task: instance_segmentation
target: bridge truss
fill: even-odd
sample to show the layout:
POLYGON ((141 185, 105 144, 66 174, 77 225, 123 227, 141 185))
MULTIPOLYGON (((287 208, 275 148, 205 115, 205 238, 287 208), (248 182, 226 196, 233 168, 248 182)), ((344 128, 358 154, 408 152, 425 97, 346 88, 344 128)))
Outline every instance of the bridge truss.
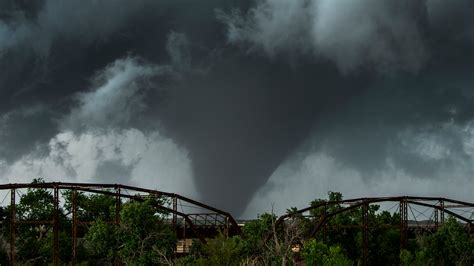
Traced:
POLYGON ((329 229, 359 228, 362 232, 362 252, 364 265, 368 265, 369 242, 369 230, 376 228, 396 228, 400 230, 400 248, 406 247, 408 238, 413 235, 418 231, 427 231, 432 232, 438 229, 438 227, 444 223, 447 216, 451 216, 455 218, 465 226, 466 232, 470 234, 474 233, 474 203, 467 202, 439 197, 424 197, 400 196, 398 197, 384 197, 358 198, 336 201, 322 201, 312 206, 294 211, 288 214, 279 217, 275 225, 279 227, 285 226, 287 220, 297 217, 303 216, 312 218, 314 222, 314 227, 311 234, 312 237, 321 232, 325 235, 329 229), (382 224, 375 225, 370 223, 369 218, 370 205, 374 204, 388 206, 392 207, 383 209, 399 214, 400 218, 398 224, 382 224), (341 213, 359 211, 361 217, 357 224, 339 225, 332 225, 328 223, 333 218, 341 213), (314 213, 319 214, 316 218, 314 213))
MULTIPOLYGON (((197 238, 204 242, 221 231, 229 235, 239 235, 241 231, 236 221, 229 213, 178 194, 119 184, 73 183, 50 182, 48 183, 29 183, 0 185, 0 192, 3 198, 10 198, 9 219, 10 247, 10 261, 12 265, 15 261, 15 240, 18 227, 22 225, 51 225, 53 233, 53 265, 59 265, 59 239, 60 225, 59 220, 60 208, 64 207, 65 195, 70 192, 72 197, 69 213, 72 223, 72 264, 75 265, 77 254, 78 229, 89 225, 94 221, 81 221, 78 217, 79 205, 76 199, 79 193, 107 195, 115 199, 115 217, 109 223, 120 225, 120 217, 119 212, 124 201, 131 200, 140 202, 152 198, 164 199, 163 204, 154 204, 157 212, 169 214, 167 220, 173 227, 179 239, 184 239, 197 238), (51 220, 24 220, 16 214, 17 199, 28 189, 45 189, 53 193, 53 214, 51 220)), ((287 220, 299 216, 311 217, 314 225, 312 236, 322 232, 326 232, 335 226, 340 228, 357 228, 361 230, 363 239, 362 248, 363 261, 366 266, 368 262, 368 251, 369 231, 377 227, 400 229, 400 246, 405 247, 409 238, 418 230, 434 231, 445 222, 446 217, 451 216, 464 224, 468 233, 474 233, 474 203, 438 197, 423 197, 401 196, 399 197, 385 197, 359 198, 336 201, 322 201, 312 206, 292 212, 282 216, 276 221, 276 226, 285 226, 287 220), (375 204, 380 205, 386 210, 395 213, 399 213, 399 220, 397 224, 374 225, 369 220, 370 207, 375 204), (361 216, 357 224, 341 225, 333 225, 328 222, 341 213, 358 211, 361 216)))
POLYGON ((150 198, 158 198, 163 199, 164 204, 153 204, 159 213, 168 213, 168 220, 172 225, 179 239, 198 238, 205 243, 206 238, 212 237, 220 231, 230 235, 240 234, 240 229, 236 221, 229 213, 178 194, 131 186, 118 184, 74 183, 49 182, 45 183, 0 184, 0 193, 4 194, 4 200, 9 196, 10 200, 9 219, 10 244, 10 265, 15 263, 15 242, 17 227, 24 224, 35 225, 51 225, 53 230, 53 265, 59 265, 59 239, 60 225, 59 220, 60 209, 65 200, 64 196, 71 192, 72 202, 69 212, 72 223, 72 264, 76 265, 77 251, 78 228, 89 225, 94 221, 80 221, 78 217, 78 206, 77 197, 79 193, 108 195, 115 198, 115 216, 113 220, 105 222, 120 225, 119 213, 124 200, 144 201, 150 198), (53 193, 53 211, 52 220, 43 221, 37 220, 21 220, 16 213, 17 200, 27 189, 45 189, 53 193))

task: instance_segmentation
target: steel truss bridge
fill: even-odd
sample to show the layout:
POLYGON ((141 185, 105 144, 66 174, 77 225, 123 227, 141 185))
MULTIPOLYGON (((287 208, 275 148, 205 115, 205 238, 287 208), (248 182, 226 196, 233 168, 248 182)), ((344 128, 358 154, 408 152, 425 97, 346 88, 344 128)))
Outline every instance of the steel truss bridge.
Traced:
MULTIPOLYGON (((241 235, 241 230, 235 219, 229 213, 178 194, 125 185, 116 184, 76 183, 48 182, 47 183, 34 183, 6 184, 0 185, 0 194, 4 198, 1 204, 6 205, 5 200, 9 197, 10 211, 8 223, 10 227, 10 264, 15 263, 15 242, 17 226, 24 225, 51 225, 53 230, 53 265, 59 265, 59 256, 60 208, 64 208, 65 193, 71 193, 72 199, 68 213, 72 223, 72 265, 76 265, 78 232, 91 224, 94 221, 82 221, 78 218, 79 206, 77 199, 78 193, 107 195, 115 199, 115 217, 107 223, 120 225, 120 219, 119 212, 124 201, 130 200, 142 202, 150 198, 157 198, 164 199, 165 204, 153 204, 158 212, 168 214, 168 221, 173 227, 178 237, 186 243, 186 239, 197 238, 204 242, 209 238, 214 237, 219 231, 229 235, 241 235), (53 209, 52 220, 45 221, 20 219, 16 212, 17 198, 22 196, 29 189, 45 189, 53 193, 53 209)), ((280 216, 276 222, 277 227, 285 226, 287 220, 300 216, 311 216, 311 213, 319 213, 319 217, 313 217, 314 225, 312 236, 330 229, 334 229, 334 225, 328 224, 331 219, 339 214, 358 210, 361 214, 359 224, 337 225, 338 229, 349 228, 357 228, 362 230, 363 240, 362 246, 364 262, 367 266, 368 252, 368 237, 369 231, 375 228, 396 228, 400 230, 400 244, 403 248, 407 243, 408 238, 413 236, 416 230, 427 230, 431 232, 443 224, 447 216, 455 217, 459 221, 464 224, 468 233, 474 233, 474 203, 438 197, 423 197, 401 196, 399 197, 385 197, 359 198, 336 201, 322 201, 315 205, 280 216), (369 222, 369 207, 374 204, 382 205, 381 209, 400 214, 399 224, 375 225, 369 222), (339 208, 330 208, 338 204, 339 208)))
POLYGON ((10 230, 10 264, 13 265, 15 261, 15 242, 17 227, 21 225, 52 225, 53 233, 53 265, 59 265, 59 238, 60 226, 59 221, 60 209, 64 202, 65 192, 72 193, 72 203, 69 211, 72 224, 72 264, 76 265, 78 232, 81 227, 90 225, 94 221, 80 221, 78 217, 78 207, 77 197, 78 193, 107 195, 115 198, 115 216, 113 220, 104 222, 120 225, 119 213, 124 200, 143 201, 152 198, 161 198, 165 204, 156 204, 152 205, 160 212, 168 214, 168 220, 172 225, 179 239, 197 238, 204 242, 206 238, 213 237, 220 231, 229 235, 237 235, 241 232, 237 223, 229 213, 186 197, 177 194, 131 186, 118 184, 72 183, 50 182, 48 183, 29 183, 0 185, 0 192, 4 193, 4 201, 10 195, 10 218, 9 222, 10 230), (21 197, 29 189, 45 189, 53 193, 53 209, 52 220, 43 221, 35 220, 23 220, 19 218, 16 212, 17 197, 21 197))
POLYGON ((318 233, 327 234, 329 229, 335 230, 347 228, 357 228, 361 230, 363 239, 362 248, 363 261, 364 265, 368 265, 369 242, 369 231, 378 228, 395 228, 400 230, 400 248, 406 247, 408 239, 415 236, 417 232, 422 231, 434 232, 441 225, 445 222, 446 216, 452 216, 465 226, 466 232, 470 234, 474 233, 474 203, 467 202, 439 197, 427 197, 400 196, 396 197, 384 197, 358 198, 336 201, 322 201, 312 206, 298 210, 292 212, 279 217, 275 224, 278 228, 286 225, 288 220, 303 216, 312 218, 314 225, 310 237, 314 237, 318 233), (396 224, 380 224, 376 225, 369 222, 369 206, 374 204, 381 205, 387 205, 392 207, 381 209, 400 214, 400 221, 396 224), (329 224, 330 219, 340 214, 347 213, 352 211, 359 211, 361 215, 360 220, 357 224, 335 225, 329 224), (320 214, 316 218, 314 214, 320 214))

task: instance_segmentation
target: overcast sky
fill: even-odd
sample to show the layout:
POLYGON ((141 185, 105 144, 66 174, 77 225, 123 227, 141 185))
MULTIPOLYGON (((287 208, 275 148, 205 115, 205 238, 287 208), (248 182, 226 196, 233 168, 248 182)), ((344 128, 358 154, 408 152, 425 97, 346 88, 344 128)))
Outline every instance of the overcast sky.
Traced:
POLYGON ((58 0, 26 1, 0 0, 0 182, 29 182, 38 176, 50 181, 81 181, 131 184, 186 195, 231 212, 238 217, 251 217, 274 208, 277 214, 292 206, 305 207, 312 199, 326 197, 327 191, 341 191, 346 197, 402 195, 444 196, 473 202, 474 196, 474 2, 467 0, 297 0, 160 0, 72 1, 58 0))

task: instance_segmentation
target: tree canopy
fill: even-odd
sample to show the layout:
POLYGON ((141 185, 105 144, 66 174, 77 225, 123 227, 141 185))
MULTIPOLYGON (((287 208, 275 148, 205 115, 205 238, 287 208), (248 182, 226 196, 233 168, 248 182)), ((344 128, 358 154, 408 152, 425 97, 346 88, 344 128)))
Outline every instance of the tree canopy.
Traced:
MULTIPOLYGON (((125 264, 140 265, 168 264, 175 265, 295 265, 300 262, 310 265, 351 265, 360 264, 363 260, 362 245, 363 237, 360 225, 364 217, 361 208, 354 208, 343 212, 338 212, 346 207, 340 204, 332 204, 343 200, 343 195, 338 192, 328 192, 328 199, 317 199, 311 202, 311 206, 321 206, 311 210, 309 216, 305 216, 293 208, 288 208, 288 218, 278 225, 276 215, 272 213, 263 213, 253 220, 246 222, 240 236, 227 236, 224 230, 214 238, 207 239, 206 243, 195 240, 188 255, 179 257, 175 254, 177 236, 167 213, 156 207, 166 203, 161 197, 151 197, 134 200, 120 201, 120 208, 117 214, 116 198, 107 194, 93 194, 69 191, 64 191, 63 195, 64 201, 57 213, 59 228, 59 255, 62 263, 71 263, 72 235, 72 203, 74 199, 77 204, 77 217, 85 223, 78 227, 77 260, 86 264, 112 264, 117 259, 125 264), (326 221, 319 231, 313 231, 325 214, 338 213, 326 221)), ((451 216, 436 232, 419 232, 404 249, 400 249, 400 232, 397 226, 400 221, 400 214, 396 212, 380 211, 380 206, 372 204, 368 206, 366 220, 370 225, 367 234, 369 246, 368 261, 374 265, 471 265, 474 261, 474 239, 466 232, 465 227, 451 216)), ((28 265, 47 264, 52 262, 53 236, 53 225, 49 223, 18 223, 16 227, 16 237, 15 242, 17 262, 28 265)), ((51 221, 55 215, 54 198, 50 190, 42 188, 30 188, 21 196, 16 208, 16 219, 23 221, 51 221)), ((3 238, 0 244, 0 264, 8 264, 8 254, 11 206, 0 207, 0 217, 3 238)), ((44 182, 40 179, 33 182, 39 183, 44 182)))

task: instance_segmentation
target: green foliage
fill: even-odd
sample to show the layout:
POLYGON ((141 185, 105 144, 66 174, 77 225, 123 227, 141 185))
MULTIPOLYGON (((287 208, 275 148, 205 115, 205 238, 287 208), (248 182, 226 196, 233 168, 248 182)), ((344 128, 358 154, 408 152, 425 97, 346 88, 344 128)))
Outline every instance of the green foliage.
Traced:
POLYGON ((242 253, 247 257, 260 257, 264 256, 265 252, 265 245, 266 237, 271 233, 272 227, 272 219, 276 219, 275 215, 267 213, 263 213, 265 214, 259 215, 258 219, 248 222, 243 228, 242 253))
POLYGON ((236 236, 232 237, 227 237, 220 233, 217 237, 208 240, 208 242, 204 245, 203 250, 206 256, 205 265, 239 265, 241 258, 242 246, 240 237, 236 236))
POLYGON ((126 263, 137 263, 141 265, 147 265, 160 263, 162 259, 167 258, 173 255, 173 250, 176 244, 176 236, 170 226, 164 222, 163 217, 158 214, 152 205, 153 201, 137 202, 132 201, 123 205, 120 214, 120 226, 105 223, 99 220, 90 228, 86 236, 90 247, 97 257, 104 257, 110 262, 117 254, 126 263))
POLYGON ((169 257, 173 255, 173 251, 176 245, 176 236, 170 225, 164 223, 164 219, 156 211, 152 205, 152 201, 140 202, 134 202, 133 201, 124 205, 120 213, 121 221, 119 229, 119 242, 121 246, 119 253, 124 262, 137 262, 144 265, 155 264, 160 262, 162 257, 169 257))
POLYGON ((444 225, 434 234, 425 236, 423 247, 428 257, 445 264, 462 265, 472 264, 474 261, 474 241, 468 237, 461 225, 457 222, 455 218, 450 217, 444 225))
MULTIPOLYGON (((52 260, 53 232, 52 224, 18 224, 16 227, 16 241, 15 245, 17 249, 17 257, 19 262, 23 263, 40 264, 44 264, 52 260)), ((25 194, 21 196, 19 203, 16 206, 16 219, 24 221, 49 221, 53 220, 54 214, 54 199, 51 191, 43 188, 29 188, 25 194)), ((60 248, 59 252, 61 260, 65 262, 70 261, 71 257, 70 253, 71 247, 71 241, 68 237, 66 230, 70 233, 70 228, 66 217, 61 207, 58 214, 61 231, 59 233, 60 248)), ((36 179, 31 183, 36 184, 45 183, 42 179, 36 179)), ((11 205, 7 208, 9 221, 10 215, 11 205)), ((9 234, 9 225, 7 230, 9 234)))
MULTIPOLYGON (((71 259, 71 249, 72 251, 71 237, 67 234, 70 232, 60 231, 59 234, 58 238, 59 242, 59 257, 61 261, 65 262, 69 262, 71 259)), ((47 240, 45 245, 41 247, 40 251, 44 254, 48 255, 44 257, 46 257, 50 260, 52 260, 53 242, 53 240, 54 236, 52 231, 50 232, 49 232, 47 236, 47 240)))
POLYGON ((338 246, 331 246, 327 254, 323 256, 323 265, 340 266, 350 266, 353 264, 342 252, 341 248, 338 246))
POLYGON ((53 209, 54 209, 52 192, 46 189, 40 188, 29 188, 26 194, 22 196, 19 203, 16 208, 17 218, 21 220, 40 220, 44 221, 53 219, 53 209))
POLYGON ((398 256, 400 248, 400 234, 397 229, 389 228, 380 228, 378 229, 374 229, 369 231, 369 261, 375 265, 381 265, 379 264, 390 265, 399 265, 399 256, 398 256))
POLYGON ((198 264, 196 262, 197 258, 193 256, 183 256, 185 257, 181 257, 175 260, 174 261, 174 265, 179 266, 183 266, 194 265, 198 264))
POLYGON ((400 261, 401 265, 405 266, 411 265, 410 263, 414 260, 414 256, 412 255, 410 251, 403 249, 401 249, 399 257, 400 257, 400 261))
POLYGON ((88 245, 91 251, 91 255, 101 258, 105 258, 110 261, 113 259, 117 252, 118 248, 117 234, 115 226, 104 222, 101 220, 97 220, 89 229, 85 237, 88 245))
POLYGON ((304 243, 304 246, 302 250, 302 255, 305 260, 306 264, 310 266, 313 265, 322 265, 322 258, 324 254, 327 254, 328 250, 328 246, 321 241, 317 241, 316 239, 312 239, 304 243))
POLYGON ((418 252, 417 250, 415 255, 413 255, 410 251, 403 249, 400 252, 400 264, 403 266, 421 266, 430 265, 429 260, 426 255, 424 251, 419 250, 418 252))
POLYGON ((243 242, 242 238, 238 236, 228 237, 221 233, 220 233, 214 238, 210 239, 203 245, 199 245, 198 242, 193 243, 194 249, 190 255, 177 259, 173 262, 176 265, 239 265, 241 260, 246 257, 243 253, 243 242))
POLYGON ((419 247, 414 256, 410 251, 404 250, 400 253, 400 260, 405 265, 471 265, 474 261, 474 240, 467 235, 465 229, 459 224, 455 218, 451 217, 433 234, 422 235, 417 238, 419 247))
POLYGON ((328 246, 322 242, 315 239, 311 239, 305 243, 302 251, 302 255, 305 260, 306 265, 311 266, 337 266, 348 266, 353 264, 343 253, 342 249, 338 246, 328 246))
MULTIPOLYGON (((78 220, 92 222, 97 220, 110 221, 114 220, 115 206, 115 199, 113 196, 104 194, 92 194, 88 195, 82 192, 76 192, 76 198, 77 214, 78 220)), ((72 208, 73 194, 72 196, 73 191, 69 190, 64 193, 65 203, 65 208, 71 210, 72 208)))
MULTIPOLYGON (((368 210, 368 214, 369 230, 368 234, 369 252, 369 261, 375 265, 399 265, 399 231, 395 229, 388 229, 383 227, 383 225, 398 225, 400 218, 399 214, 392 214, 386 211, 379 212, 379 206, 375 204, 370 204, 368 210)), ((352 210, 345 211, 335 215, 328 219, 323 227, 315 237, 319 240, 330 246, 339 246, 348 257, 353 261, 360 261, 362 258, 362 231, 358 226, 362 224, 362 211, 359 207, 352 210)), ((328 200, 318 199, 311 202, 311 206, 321 206, 310 211, 312 216, 311 220, 312 228, 327 214, 333 213, 341 210, 345 207, 340 204, 333 203, 344 199, 340 192, 328 192, 328 200)))

